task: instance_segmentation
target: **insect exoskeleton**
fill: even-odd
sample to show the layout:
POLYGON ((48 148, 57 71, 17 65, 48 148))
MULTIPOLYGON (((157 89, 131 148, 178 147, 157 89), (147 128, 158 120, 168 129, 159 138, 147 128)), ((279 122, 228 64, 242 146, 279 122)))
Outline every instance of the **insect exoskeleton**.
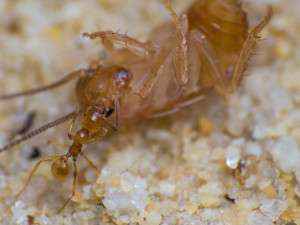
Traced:
POLYGON ((68 160, 72 159, 73 165, 73 183, 72 194, 61 208, 60 212, 65 207, 75 194, 78 173, 77 164, 78 157, 82 156, 96 173, 99 173, 97 167, 85 154, 82 149, 83 145, 103 139, 107 134, 117 130, 121 126, 143 120, 170 115, 186 107, 197 103, 203 99, 210 89, 223 96, 227 96, 236 90, 242 80, 245 69, 259 38, 259 34, 272 17, 272 11, 270 7, 266 15, 257 26, 249 29, 246 14, 237 0, 197 0, 186 12, 179 15, 173 9, 169 0, 165 0, 164 4, 172 19, 154 30, 147 42, 141 42, 129 36, 111 31, 103 31, 91 33, 85 33, 84 36, 93 39, 100 39, 109 57, 100 63, 94 63, 87 68, 74 71, 55 83, 22 92, 0 96, 0 100, 7 100, 19 97, 29 96, 56 88, 78 78, 75 93, 77 97, 78 108, 73 112, 15 139, 0 149, 1 153, 49 129, 69 120, 74 120, 69 130, 69 137, 72 143, 67 152, 63 155, 53 156, 42 159, 34 166, 20 191, 18 192, 17 197, 23 192, 41 163, 52 162, 51 170, 54 177, 62 181, 66 178, 70 171, 68 160), (80 127, 73 133, 73 126, 77 120, 80 127))

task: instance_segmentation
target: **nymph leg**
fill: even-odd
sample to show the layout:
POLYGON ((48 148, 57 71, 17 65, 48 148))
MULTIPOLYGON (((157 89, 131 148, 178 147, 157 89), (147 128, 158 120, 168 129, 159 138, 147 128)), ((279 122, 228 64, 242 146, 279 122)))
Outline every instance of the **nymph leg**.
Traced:
POLYGON ((144 80, 140 83, 138 88, 137 88, 136 92, 140 97, 145 98, 150 94, 153 88, 157 81, 159 71, 164 64, 166 60, 166 59, 172 51, 172 49, 167 48, 163 48, 157 53, 159 54, 154 55, 153 61, 150 68, 148 73, 144 80))
POLYGON ((172 114, 176 113, 181 110, 185 108, 195 104, 203 100, 205 96, 199 93, 200 94, 193 95, 192 97, 188 98, 185 99, 180 102, 175 104, 176 103, 171 104, 171 106, 174 105, 176 106, 172 107, 169 107, 172 109, 166 110, 159 111, 153 114, 150 118, 159 118, 171 115, 172 114))
POLYGON ((206 61, 211 70, 212 77, 215 83, 216 83, 215 87, 217 92, 226 97, 229 93, 225 85, 225 79, 224 81, 225 76, 222 71, 220 66, 219 61, 214 52, 212 48, 206 38, 204 34, 203 34, 199 31, 193 31, 191 35, 192 40, 194 41, 199 52, 199 54, 200 58, 204 58, 206 61))
POLYGON ((3 95, 0 96, 0 101, 3 100, 7 100, 19 97, 28 96, 29 96, 56 88, 61 86, 81 76, 83 76, 86 74, 86 70, 82 69, 72 72, 61 79, 51 84, 39 87, 24 91, 11 94, 7 94, 3 95))
POLYGON ((116 32, 110 31, 99 31, 101 32, 88 33, 84 33, 83 36, 93 39, 100 38, 106 49, 111 52, 114 51, 114 45, 119 43, 120 44, 121 44, 127 49, 134 53, 143 57, 148 57, 154 53, 155 51, 153 47, 150 43, 145 42, 145 43, 139 41, 125 34, 120 34, 116 32))
POLYGON ((229 91, 233 92, 237 87, 241 80, 243 73, 245 70, 247 66, 247 64, 260 38, 259 34, 267 24, 268 24, 272 17, 273 13, 273 11, 271 7, 269 7, 266 15, 259 24, 254 27, 249 33, 245 42, 244 43, 238 59, 236 65, 235 65, 233 74, 231 82, 231 90, 229 91))
POLYGON ((183 86, 187 83, 189 79, 188 72, 188 43, 187 39, 188 33, 188 23, 186 15, 178 16, 173 9, 171 5, 169 0, 164 0, 164 4, 166 8, 170 13, 176 28, 176 39, 175 50, 173 46, 162 47, 157 54, 153 55, 154 59, 151 65, 151 68, 148 75, 145 79, 141 84, 136 93, 143 98, 146 98, 150 93, 152 89, 157 81, 159 71, 164 64, 169 55, 172 54, 175 73, 175 78, 179 86, 183 86))
POLYGON ((175 73, 176 79, 179 85, 181 86, 185 85, 188 81, 189 80, 188 71, 188 42, 187 38, 188 34, 188 22, 187 17, 184 13, 182 16, 178 16, 171 5, 170 0, 164 0, 164 4, 166 8, 169 12, 172 18, 174 24, 176 28, 176 36, 178 43, 179 44, 176 44, 175 54, 173 59, 173 63, 175 68, 175 73))

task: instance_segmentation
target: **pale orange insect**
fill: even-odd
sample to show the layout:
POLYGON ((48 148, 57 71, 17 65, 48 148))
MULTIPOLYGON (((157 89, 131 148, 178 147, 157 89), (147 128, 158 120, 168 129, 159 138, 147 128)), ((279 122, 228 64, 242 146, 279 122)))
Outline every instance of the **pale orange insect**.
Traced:
POLYGON ((121 126, 146 119, 164 116, 174 113, 186 106, 199 102, 208 91, 213 90, 223 96, 227 96, 236 90, 240 83, 252 52, 259 39, 259 34, 272 17, 272 9, 269 7, 267 14, 258 25, 251 29, 248 28, 247 15, 236 0, 197 0, 184 14, 177 15, 167 0, 163 3, 170 13, 172 20, 155 29, 147 42, 141 42, 126 35, 110 31, 105 31, 82 34, 92 39, 100 39, 109 56, 104 62, 96 63, 85 69, 81 69, 70 73, 61 80, 49 85, 18 93, 0 96, 0 100, 5 100, 23 96, 28 96, 58 87, 79 77, 75 92, 77 97, 79 110, 73 112, 26 134, 0 149, 0 153, 16 145, 43 132, 48 129, 71 119, 80 121, 81 127, 78 131, 69 134, 72 144, 66 154, 58 156, 51 156, 41 160, 35 165, 17 196, 23 192, 41 163, 46 162, 52 162, 51 171, 55 178, 64 180, 69 173, 68 160, 72 160, 74 168, 72 194, 60 210, 64 208, 74 195, 77 181, 77 158, 82 155, 97 172, 97 167, 88 159, 82 151, 82 145, 102 139, 109 133, 121 126), (121 44, 123 48, 116 48, 116 44, 121 44))

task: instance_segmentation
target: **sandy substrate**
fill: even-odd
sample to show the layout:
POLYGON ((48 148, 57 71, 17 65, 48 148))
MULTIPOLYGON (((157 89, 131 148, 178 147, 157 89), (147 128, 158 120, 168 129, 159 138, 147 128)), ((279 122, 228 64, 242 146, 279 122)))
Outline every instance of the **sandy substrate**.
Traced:
MULTIPOLYGON (((161 225, 185 224, 242 225, 300 224, 300 50, 300 27, 299 0, 275 1, 256 0, 245 6, 252 12, 252 21, 263 12, 265 3, 274 4, 275 15, 270 25, 262 34, 266 38, 261 44, 242 87, 226 104, 216 97, 208 97, 200 106, 163 120, 148 122, 143 125, 130 127, 99 143, 89 145, 85 150, 87 154, 102 171, 99 177, 80 159, 79 186, 75 196, 65 210, 59 214, 55 213, 70 194, 72 177, 63 183, 54 180, 47 164, 40 168, 26 191, 17 202, 13 204, 13 197, 21 187, 29 170, 39 159, 32 157, 33 148, 38 148, 43 156, 65 153, 69 143, 67 137, 68 124, 57 127, 26 143, 0 155, 0 224, 28 224, 28 217, 34 218, 35 224, 126 224, 161 225)), ((94 59, 105 54, 99 44, 80 37, 83 32, 101 30, 116 30, 144 40, 154 26, 169 18, 160 1, 116 0, 55 1, 23 0, 16 1, 0 0, 0 93, 7 93, 49 83, 56 80, 72 70, 85 66, 94 59)), ((29 98, 0 103, 0 146, 5 144, 12 134, 21 127, 29 113, 35 112, 34 127, 38 126, 74 110, 75 101, 73 91, 74 83, 53 92, 45 93, 29 98)), ((177 11, 183 10, 191 1, 179 1, 175 3, 177 11)))

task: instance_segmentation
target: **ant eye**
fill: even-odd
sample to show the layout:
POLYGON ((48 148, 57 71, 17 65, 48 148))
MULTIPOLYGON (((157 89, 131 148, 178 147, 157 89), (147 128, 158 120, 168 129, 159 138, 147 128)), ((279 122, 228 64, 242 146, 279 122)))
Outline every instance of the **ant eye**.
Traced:
POLYGON ((123 87, 127 86, 132 77, 131 73, 125 69, 121 68, 123 69, 118 70, 114 75, 115 81, 117 86, 122 87, 123 87))
POLYGON ((105 113, 105 117, 108 117, 112 115, 114 111, 114 109, 112 108, 108 108, 105 113))

